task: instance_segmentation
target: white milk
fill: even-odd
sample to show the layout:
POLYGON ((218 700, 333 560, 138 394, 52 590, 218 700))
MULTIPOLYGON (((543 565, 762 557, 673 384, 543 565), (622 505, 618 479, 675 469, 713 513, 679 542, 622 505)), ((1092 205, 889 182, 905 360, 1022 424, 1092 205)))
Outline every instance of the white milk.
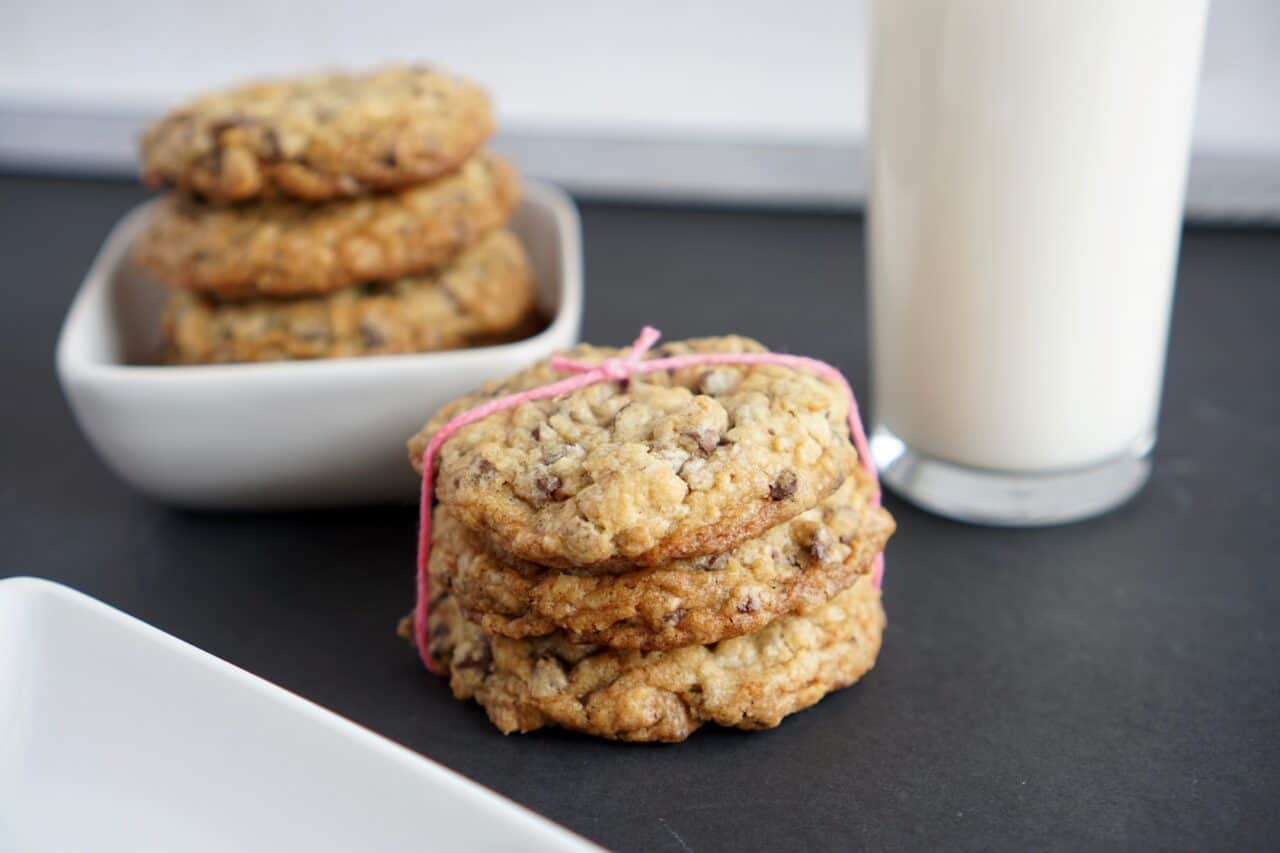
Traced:
POLYGON ((876 0, 871 154, 870 265, 875 418, 914 450, 959 465, 1023 472, 1088 466, 1154 439, 1179 235, 1186 166, 1207 0, 876 0))

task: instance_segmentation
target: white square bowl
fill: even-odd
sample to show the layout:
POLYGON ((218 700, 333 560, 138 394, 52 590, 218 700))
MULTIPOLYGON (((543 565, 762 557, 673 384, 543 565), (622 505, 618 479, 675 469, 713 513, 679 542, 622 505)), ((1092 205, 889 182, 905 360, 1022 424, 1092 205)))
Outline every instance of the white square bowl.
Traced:
POLYGON ((342 851, 475 850, 586 853, 599 848, 461 776, 340 717, 84 595, 48 581, 16 577, 0 582, 0 847, 6 853, 199 851, 342 851))
POLYGON ((541 311, 554 319, 540 334, 515 343, 437 353, 258 364, 167 366, 138 363, 158 350, 163 290, 130 263, 130 248, 144 221, 145 205, 129 213, 115 226, 94 262, 64 322, 57 349, 57 368, 63 390, 87 439, 110 468, 131 486, 163 503, 197 510, 296 508, 413 500, 418 485, 407 460, 405 442, 437 408, 490 378, 512 372, 578 341, 583 300, 580 224, 572 200, 554 187, 530 182, 510 227, 521 237, 532 259, 541 311))

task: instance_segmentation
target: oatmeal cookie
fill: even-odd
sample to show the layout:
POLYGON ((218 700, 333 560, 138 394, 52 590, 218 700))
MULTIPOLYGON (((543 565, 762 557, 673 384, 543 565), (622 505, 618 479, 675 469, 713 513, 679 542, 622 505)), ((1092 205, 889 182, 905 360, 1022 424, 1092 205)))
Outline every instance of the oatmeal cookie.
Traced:
POLYGON ((436 509, 432 557, 433 575, 486 634, 522 638, 547 635, 559 630, 573 643, 598 643, 617 648, 664 649, 711 643, 759 630, 779 617, 815 610, 865 574, 893 531, 893 520, 886 511, 869 503, 874 487, 865 473, 859 469, 824 503, 723 554, 676 561, 667 565, 620 574, 586 574, 550 569, 497 556, 485 547, 483 537, 457 523, 443 506, 436 509))
POLYGON ((426 66, 397 66, 365 73, 340 73, 254 83, 203 97, 182 106, 152 125, 143 135, 141 156, 143 181, 153 186, 173 187, 217 201, 239 201, 262 196, 285 196, 312 201, 359 195, 421 183, 455 169, 474 153, 494 129, 489 99, 479 87, 426 66))
POLYGON ((458 699, 473 699, 484 707, 494 725, 506 734, 555 726, 612 739, 632 741, 682 741, 705 722, 746 730, 776 727, 784 717, 815 704, 828 693, 851 684, 874 666, 885 622, 879 591, 866 576, 825 605, 808 614, 784 617, 754 633, 709 645, 695 645, 669 651, 618 650, 571 643, 561 635, 525 640, 488 636, 464 617, 453 596, 440 593, 430 615, 431 656, 449 673, 451 690, 458 699))
POLYGON ((507 333, 525 321, 534 306, 534 284, 528 259, 516 236, 503 229, 486 236, 456 257, 450 264, 433 273, 347 288, 325 296, 286 300, 263 298, 240 302, 221 302, 184 291, 171 292, 163 320, 170 364, 200 364, 342 357, 423 352, 473 345, 507 333))
POLYGON ((455 172, 429 183, 385 195, 329 202, 319 205, 288 201, 259 201, 227 209, 174 194, 158 200, 134 250, 139 265, 166 285, 203 292, 222 299, 320 294, 359 284, 422 273, 445 264, 465 246, 507 221, 519 198, 518 178, 511 165, 495 155, 481 152, 455 172))
MULTIPOLYGON (((438 459, 435 494, 459 522, 490 537, 499 548, 519 558, 550 567, 612 570, 632 566, 650 566, 727 551, 825 500, 857 462, 847 429, 845 398, 840 388, 805 371, 773 365, 701 367, 639 375, 623 382, 602 382, 554 399, 527 402, 463 428, 444 443, 438 459)), ((411 462, 421 471, 421 456, 434 432, 454 415, 495 396, 548 384, 564 376, 544 361, 444 407, 409 444, 411 462)), ((645 357, 705 352, 763 352, 763 346, 742 337, 723 337, 663 345, 645 357)), ((593 362, 624 353, 620 350, 581 346, 568 354, 593 362)))

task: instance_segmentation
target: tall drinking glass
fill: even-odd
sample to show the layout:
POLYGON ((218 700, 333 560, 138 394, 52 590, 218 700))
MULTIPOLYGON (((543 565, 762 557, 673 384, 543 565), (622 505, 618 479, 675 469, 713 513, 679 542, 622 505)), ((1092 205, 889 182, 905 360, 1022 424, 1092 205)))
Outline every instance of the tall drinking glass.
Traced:
POLYGON ((965 520, 1013 525, 1063 522, 1103 512, 1130 498, 1146 480, 1155 439, 1197 79, 1208 0, 875 0, 870 154, 869 261, 874 417, 873 454, 889 487, 925 508, 965 520))

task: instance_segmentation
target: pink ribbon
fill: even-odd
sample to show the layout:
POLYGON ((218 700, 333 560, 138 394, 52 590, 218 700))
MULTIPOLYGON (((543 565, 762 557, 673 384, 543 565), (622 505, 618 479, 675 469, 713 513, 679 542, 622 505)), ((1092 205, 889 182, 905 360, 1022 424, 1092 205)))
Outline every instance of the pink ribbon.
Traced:
MULTIPOLYGON (((601 382, 625 380, 632 376, 697 366, 720 365, 776 365, 805 371, 837 384, 845 393, 850 433, 861 465, 875 485, 870 504, 880 506, 881 496, 877 473, 872 462, 856 399, 849 383, 838 369, 817 359, 780 353, 700 353, 645 360, 645 356, 662 335, 654 327, 645 326, 627 354, 597 363, 588 363, 557 356, 550 358, 553 369, 574 374, 556 382, 521 392, 495 398, 450 419, 435 433, 423 454, 423 471, 420 501, 420 520, 417 560, 417 600, 414 613, 414 637, 420 656, 428 670, 438 675, 444 675, 432 662, 427 638, 429 603, 429 560, 432 541, 431 528, 434 464, 443 443, 463 428, 493 414, 514 408, 526 402, 557 397, 601 382)), ((884 569, 883 553, 874 560, 872 579, 877 589, 881 585, 884 569)))

